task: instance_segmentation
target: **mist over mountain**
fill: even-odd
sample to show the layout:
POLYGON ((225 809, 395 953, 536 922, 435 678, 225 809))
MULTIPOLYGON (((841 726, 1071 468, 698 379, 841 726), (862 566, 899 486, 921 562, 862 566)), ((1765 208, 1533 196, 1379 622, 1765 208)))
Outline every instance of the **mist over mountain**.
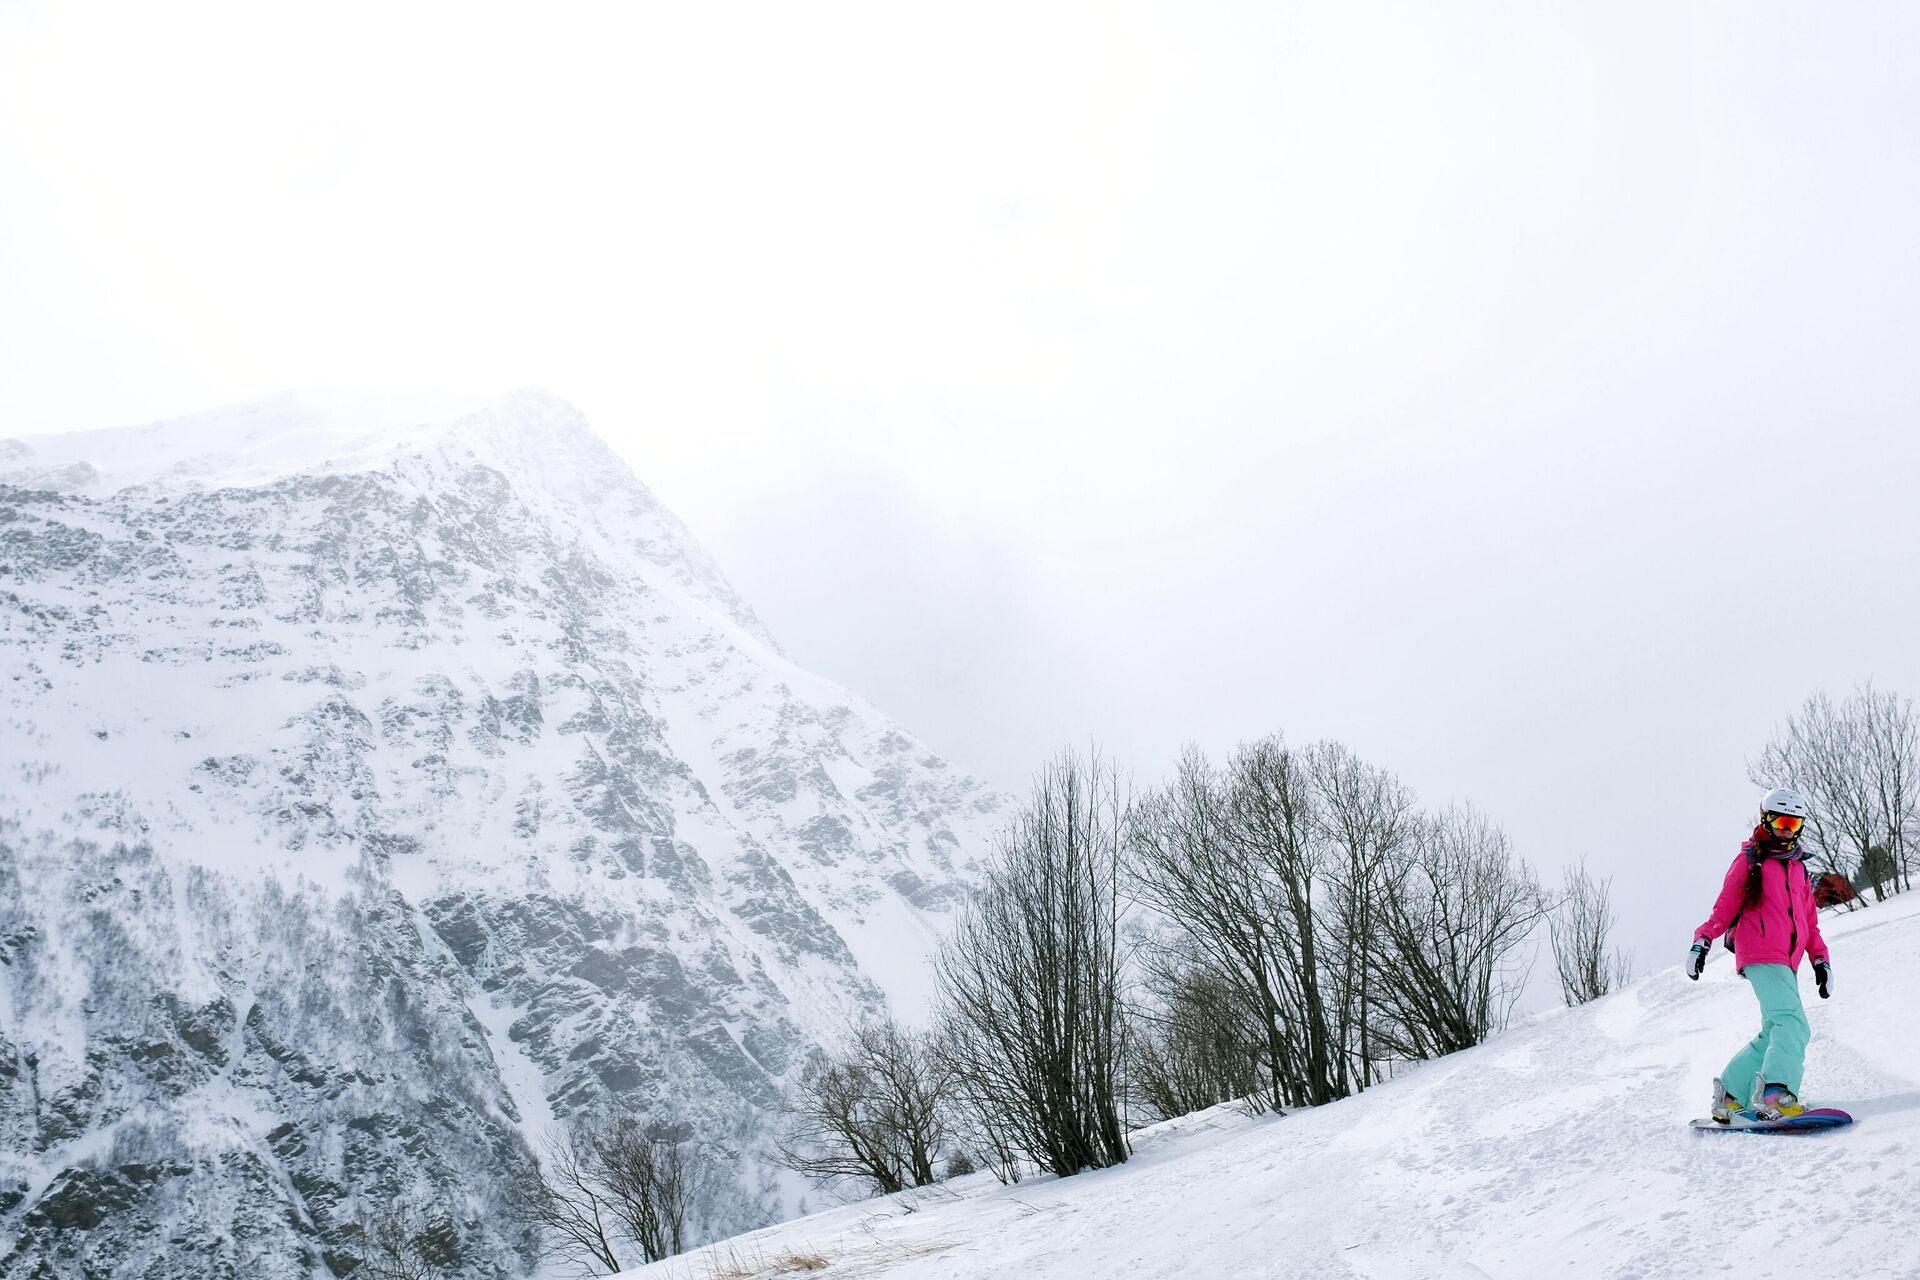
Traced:
POLYGON ((742 1227, 793 1208, 762 1160, 767 1115, 810 1054, 861 1013, 925 1008, 929 943, 973 876, 1006 802, 849 692, 796 668, 686 530, 562 400, 528 391, 478 406, 293 396, 147 427, 0 441, 0 1244, 7 1275, 322 1276, 353 1270, 367 1213, 397 1201, 433 1206, 456 1224, 462 1275, 515 1275, 535 1265, 529 1233, 508 1208, 543 1133, 610 1107, 694 1120, 732 1154, 739 1179, 717 1222, 742 1227))

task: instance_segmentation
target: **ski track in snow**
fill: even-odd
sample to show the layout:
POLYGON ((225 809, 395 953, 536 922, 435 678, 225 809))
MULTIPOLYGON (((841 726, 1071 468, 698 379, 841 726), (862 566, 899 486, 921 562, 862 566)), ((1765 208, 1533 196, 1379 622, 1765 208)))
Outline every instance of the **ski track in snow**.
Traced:
POLYGON ((1920 895, 1828 919, 1839 989, 1825 1002, 1804 982, 1813 1034, 1806 1089, 1810 1102, 1850 1110, 1855 1126, 1819 1135, 1696 1134, 1685 1123, 1705 1111, 1710 1079, 1757 1026, 1755 1002, 1722 950, 1698 984, 1673 966, 1588 1006, 1541 1014, 1472 1050, 1422 1065, 1355 1098, 1287 1116, 1251 1119, 1224 1107, 1142 1131, 1129 1164, 1064 1180, 1037 1177, 1003 1189, 987 1174, 830 1210, 624 1274, 624 1280, 709 1280, 713 1275, 843 1277, 885 1275, 891 1280, 1091 1280, 1110 1277, 1355 1278, 1605 1277, 1880 1278, 1920 1280, 1920 1033, 1911 993, 1920 987, 1920 895), (785 1261, 811 1255, 828 1260, 825 1269, 796 1269, 785 1261))

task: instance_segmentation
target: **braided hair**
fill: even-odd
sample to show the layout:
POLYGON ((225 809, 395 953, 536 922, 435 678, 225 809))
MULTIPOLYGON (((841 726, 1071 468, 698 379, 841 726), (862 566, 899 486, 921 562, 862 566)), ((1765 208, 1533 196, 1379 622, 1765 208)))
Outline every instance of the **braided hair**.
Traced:
POLYGON ((1743 910, 1751 910, 1759 905, 1763 890, 1762 872, 1765 863, 1768 859, 1789 857, 1797 848, 1798 839, 1781 840, 1764 821, 1755 827, 1748 851, 1748 863, 1743 910))

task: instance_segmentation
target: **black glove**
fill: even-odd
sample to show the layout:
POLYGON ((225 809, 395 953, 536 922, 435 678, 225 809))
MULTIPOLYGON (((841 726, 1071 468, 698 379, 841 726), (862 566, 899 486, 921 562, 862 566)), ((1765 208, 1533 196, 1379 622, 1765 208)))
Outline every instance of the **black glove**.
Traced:
POLYGON ((1822 999, 1830 998, 1831 968, 1830 962, 1824 961, 1814 961, 1813 970, 1819 994, 1822 999))
POLYGON ((1696 938, 1691 946, 1687 963, 1687 971, 1690 978, 1697 981, 1703 971, 1711 946, 1710 939, 1696 938))

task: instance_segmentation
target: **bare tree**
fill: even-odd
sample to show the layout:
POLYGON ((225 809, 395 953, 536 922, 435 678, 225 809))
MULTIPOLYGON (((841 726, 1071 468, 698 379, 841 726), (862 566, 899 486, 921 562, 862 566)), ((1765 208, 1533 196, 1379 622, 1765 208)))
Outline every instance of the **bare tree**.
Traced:
POLYGON ((392 1205, 377 1212, 363 1224, 366 1251, 355 1271, 374 1280, 440 1280, 459 1259, 458 1236, 450 1219, 426 1217, 411 1209, 392 1205))
POLYGON ((689 1126, 681 1123, 618 1115, 585 1119, 570 1130, 556 1130, 545 1137, 538 1176, 521 1191, 520 1211, 541 1228, 545 1257, 587 1276, 615 1274, 630 1265, 660 1260, 683 1251, 693 1240, 696 1210, 724 1179, 715 1153, 695 1139, 689 1126))
POLYGON ((1375 1003, 1369 994, 1381 898, 1389 888, 1388 866, 1412 830, 1412 798, 1393 775, 1365 764, 1336 742, 1294 752, 1276 735, 1240 747, 1222 775, 1196 750, 1188 749, 1172 783, 1140 804, 1130 843, 1129 888, 1140 901, 1162 915, 1211 972, 1233 989, 1258 1028, 1265 1105, 1314 1105, 1344 1096, 1376 1079, 1384 1048, 1371 1028, 1375 1003))
POLYGON ((1859 721, 1859 733, 1882 831, 1881 846, 1897 876, 1900 891, 1910 891, 1915 848, 1920 841, 1920 722, 1912 699, 1875 690, 1870 682, 1862 685, 1850 702, 1859 721))
POLYGON ((1001 1074, 967 1066, 978 1048, 967 1025, 949 1010, 942 1010, 934 1029, 935 1051, 949 1068, 949 1087, 953 1103, 951 1113, 956 1145, 972 1165, 987 1167, 1003 1186, 1018 1183, 1026 1170, 1023 1149, 1016 1136, 1017 1108, 1009 1105, 1007 1099, 995 1093, 1001 1074))
POLYGON ((1916 850, 1920 845, 1920 720, 1911 699, 1879 690, 1865 681, 1841 704, 1817 691, 1777 731, 1749 767, 1749 777, 1759 786, 1788 785, 1806 795, 1814 808, 1803 842, 1822 869, 1856 875, 1874 889, 1876 899, 1910 888, 1916 850))
POLYGON ((1563 893, 1550 914, 1551 943, 1565 1004, 1572 1006, 1591 1001, 1625 984, 1631 967, 1626 955, 1608 947, 1614 919, 1610 904, 1610 879, 1593 879, 1582 862, 1565 870, 1563 893))
POLYGON ((951 1083, 951 1070, 929 1034, 909 1030, 890 1018, 861 1025, 852 1033, 850 1047, 801 1080, 790 1108, 794 1126, 778 1147, 778 1159, 788 1167, 822 1182, 849 1179, 869 1185, 878 1194, 888 1194, 910 1186, 926 1186, 936 1180, 935 1164, 949 1137, 945 1122, 951 1083))
POLYGON ((587 1139, 592 1153, 591 1171, 625 1236, 639 1248, 643 1261, 657 1261, 685 1250, 694 1207, 709 1178, 712 1163, 692 1139, 689 1126, 620 1116, 587 1139))
MULTIPOLYGON (((1150 1007, 1135 1013, 1137 1029, 1130 1038, 1132 1091, 1145 1123, 1173 1118, 1227 1102, 1242 1101, 1257 1113, 1267 1107, 1262 1065, 1263 1031, 1234 982, 1198 964, 1150 972, 1146 980, 1156 998, 1150 1007)), ((1156 953, 1155 960, 1176 954, 1170 950, 1156 953)))
POLYGON ((900 1157, 900 1163, 913 1186, 928 1186, 936 1180, 935 1164, 950 1138, 947 1125, 952 1077, 951 1067, 931 1034, 904 1028, 890 1017, 863 1025, 856 1033, 854 1051, 867 1066, 876 1086, 880 1109, 900 1157))
POLYGON ((1287 972, 1292 950, 1282 933, 1283 897, 1264 859, 1248 860, 1232 833, 1233 815, 1227 784, 1197 748, 1187 748, 1170 785, 1147 796, 1137 805, 1128 843, 1128 889, 1137 900, 1161 914, 1176 932, 1171 944, 1158 945, 1146 959, 1150 974, 1157 974, 1170 1001, 1186 971, 1203 966, 1231 989, 1256 1028, 1265 1108, 1287 1105, 1286 1082, 1297 1076, 1287 972))
POLYGON ((1370 989, 1380 1004, 1379 1036, 1391 1054, 1410 1059, 1433 1057, 1474 1046, 1505 1025, 1527 975, 1514 954, 1544 914, 1546 902, 1530 868, 1515 858, 1504 832, 1469 806, 1455 806, 1419 824, 1408 852, 1389 872, 1378 923, 1387 945, 1374 954, 1370 989))
POLYGON ((1327 985, 1327 876, 1333 850, 1325 837, 1320 795, 1306 757, 1286 747, 1278 734, 1241 746, 1229 763, 1226 776, 1227 830, 1231 851, 1261 881, 1277 944, 1281 998, 1293 1042, 1290 1069, 1277 1086, 1287 1103, 1316 1106, 1347 1094, 1346 1061, 1336 1042, 1327 985))
POLYGON ((1860 738, 1853 724, 1824 692, 1816 692, 1789 718, 1749 767, 1749 777, 1759 786, 1790 786, 1806 795, 1814 808, 1801 841, 1816 863, 1829 871, 1859 865, 1873 841, 1878 824, 1874 819, 1872 792, 1861 764, 1860 738))
POLYGON ((1121 1104, 1126 1025, 1122 1016, 1118 861, 1127 812, 1118 773, 1097 759, 1066 752, 1041 773, 1026 809, 1004 834, 987 880, 938 954, 937 967, 958 1097, 977 1113, 977 1126, 1060 1177, 1120 1162, 1129 1155, 1121 1104))
POLYGON ((1336 993, 1335 1034, 1350 1063, 1345 1083, 1357 1091, 1377 1081, 1381 1048, 1373 1031, 1374 1000, 1368 986, 1378 940, 1377 923, 1389 885, 1388 870, 1411 836, 1416 824, 1413 796, 1392 773, 1364 763, 1338 743, 1321 743, 1310 751, 1310 767, 1320 798, 1321 823, 1334 850, 1329 865, 1338 949, 1337 970, 1330 979, 1336 993))
MULTIPOLYGON (((1880 844, 1869 846, 1856 871, 1849 881, 1857 893, 1860 886, 1869 886, 1873 889, 1876 901, 1884 901, 1889 885, 1897 887, 1900 882, 1899 865, 1891 852, 1880 844)), ((1857 898, 1848 905, 1858 905, 1857 898)))
POLYGON ((875 1089, 861 1063, 838 1059, 828 1062, 800 1082, 790 1108, 794 1123, 791 1131, 780 1140, 775 1158, 783 1165, 819 1182, 846 1180, 868 1183, 875 1194, 891 1194, 907 1186, 898 1148, 875 1104, 875 1089))
POLYGON ((620 1226, 609 1195, 603 1190, 591 1146, 582 1135, 558 1129, 544 1136, 538 1176, 523 1188, 521 1211, 541 1229, 544 1254, 549 1260, 571 1266, 584 1276, 611 1275, 624 1269, 617 1246, 620 1226))

